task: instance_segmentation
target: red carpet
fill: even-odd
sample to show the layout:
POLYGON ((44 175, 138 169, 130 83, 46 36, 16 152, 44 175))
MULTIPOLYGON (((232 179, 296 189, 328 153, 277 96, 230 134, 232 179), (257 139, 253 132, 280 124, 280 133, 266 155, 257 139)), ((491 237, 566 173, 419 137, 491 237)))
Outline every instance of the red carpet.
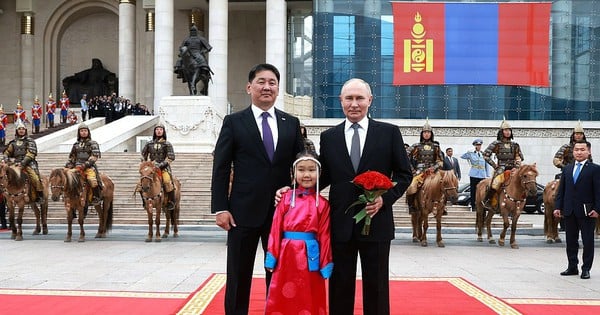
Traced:
MULTIPOLYGON (((117 315, 128 315, 205 314, 216 315, 223 314, 223 305, 225 282, 225 274, 213 274, 191 295, 184 293, 123 292, 109 291, 26 290, 0 289, 0 314, 89 315, 104 314, 117 315)), ((539 314, 584 315, 600 314, 600 300, 517 299, 502 299, 495 297, 480 289, 461 278, 392 278, 390 284, 392 315, 407 314, 415 315, 424 314, 458 314, 465 315, 478 314, 516 314, 535 315, 539 314)), ((264 278, 255 278, 253 282, 250 307, 250 314, 255 315, 264 313, 265 287, 264 278)), ((361 293, 356 296, 355 314, 362 315, 361 293)), ((360 279, 356 286, 360 289, 360 279)))
POLYGON ((187 295, 180 293, 155 293, 133 292, 87 291, 28 290, 16 290, 0 289, 0 314, 7 314, 34 315, 32 314, 57 315, 95 315, 99 314, 122 315, 156 315, 175 314, 180 308, 187 295))
MULTIPOLYGON (((459 278, 404 278, 400 279, 393 279, 390 284, 392 314, 409 314, 413 315, 424 314, 519 314, 507 304, 459 278)), ((210 278, 193 294, 178 314, 223 314, 223 307, 225 276, 217 273, 210 278)), ((264 314, 265 283, 263 278, 257 278, 253 280, 250 308, 250 314, 264 314)), ((362 297, 359 292, 356 297, 356 306, 354 314, 362 314, 362 297)), ((360 288, 360 279, 356 285, 360 288)))

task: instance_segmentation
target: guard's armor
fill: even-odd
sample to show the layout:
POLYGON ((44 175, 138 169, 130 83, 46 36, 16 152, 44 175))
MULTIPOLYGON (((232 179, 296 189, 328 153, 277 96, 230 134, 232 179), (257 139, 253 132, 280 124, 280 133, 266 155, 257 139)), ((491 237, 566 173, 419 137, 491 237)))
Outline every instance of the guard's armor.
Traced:
POLYGON ((419 174, 431 167, 433 167, 435 171, 443 166, 443 160, 440 149, 439 144, 427 141, 429 142, 421 142, 413 144, 408 150, 409 154, 409 158, 412 160, 414 169, 413 170, 413 174, 419 174))
POLYGON ((513 141, 504 141, 496 140, 489 145, 486 149, 483 154, 485 161, 492 166, 495 170, 495 176, 507 170, 520 167, 521 162, 523 159, 523 155, 520 149, 519 144, 513 141), (498 162, 496 163, 491 157, 493 152, 494 153, 498 162))
MULTIPOLYGON (((144 147, 142 151, 142 155, 144 160, 150 160, 156 163, 160 163, 166 161, 170 163, 175 160, 175 156, 174 152, 173 147, 170 142, 166 141, 163 138, 158 140, 152 140, 147 143, 144 147)), ((170 173, 171 171, 169 163, 165 169, 170 173)))
POLYGON ((95 167, 95 162, 101 157, 101 153, 98 145, 96 141, 89 139, 82 139, 73 145, 69 158, 70 163, 76 166, 80 165, 86 168, 91 167, 95 167))
POLYGON ((561 169, 566 165, 573 162, 574 161, 573 152, 573 146, 570 142, 569 144, 565 144, 561 146, 554 156, 553 163, 557 168, 561 169))
POLYGON ((28 174, 35 185, 37 191, 43 191, 43 186, 41 182, 37 163, 35 159, 37 155, 37 147, 34 140, 25 135, 25 136, 11 140, 3 153, 5 159, 12 158, 14 159, 15 163, 19 163, 24 166, 24 169, 28 174))

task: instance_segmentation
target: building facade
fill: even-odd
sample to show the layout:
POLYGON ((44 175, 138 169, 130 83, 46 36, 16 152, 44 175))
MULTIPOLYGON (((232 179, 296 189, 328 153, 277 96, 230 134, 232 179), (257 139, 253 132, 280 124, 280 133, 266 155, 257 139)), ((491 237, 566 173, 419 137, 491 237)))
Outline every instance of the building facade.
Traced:
MULTIPOLYGON (((195 23, 214 48, 209 55, 209 63, 215 74, 209 87, 209 95, 216 111, 223 114, 246 107, 249 101, 245 91, 248 70, 256 63, 270 62, 282 71, 281 91, 277 106, 300 116, 310 128, 309 134, 318 144, 318 134, 323 128, 338 123, 343 115, 338 98, 342 83, 352 77, 360 77, 371 84, 375 96, 370 116, 400 125, 408 142, 415 141, 426 117, 432 120, 437 140, 444 140, 442 147, 454 146, 456 154, 469 148, 473 137, 483 137, 489 144, 504 116, 515 126, 515 135, 525 148, 526 160, 543 166, 544 180, 551 178, 555 172, 549 157, 567 140, 576 121, 581 119, 588 134, 595 135, 600 128, 600 56, 600 0, 573 1, 565 0, 552 1, 550 28, 550 87, 538 87, 495 85, 424 85, 396 86, 392 85, 393 65, 393 18, 390 0, 213 0, 0 0, 0 37, 2 57, 0 63, 0 100, 6 112, 13 112, 19 97, 27 110, 37 95, 44 101, 49 93, 59 95, 64 88, 63 79, 90 68, 94 59, 100 59, 105 69, 118 75, 118 94, 156 110, 162 97, 188 94, 187 86, 179 81, 173 72, 180 43, 188 35, 191 22, 195 23)), ((449 2, 489 2, 466 0, 449 2)))

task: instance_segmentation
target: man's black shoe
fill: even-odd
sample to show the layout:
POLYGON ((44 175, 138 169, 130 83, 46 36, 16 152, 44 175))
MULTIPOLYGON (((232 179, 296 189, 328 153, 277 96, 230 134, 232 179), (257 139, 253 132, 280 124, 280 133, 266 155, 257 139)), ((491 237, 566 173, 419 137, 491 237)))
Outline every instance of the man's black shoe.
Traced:
POLYGON ((580 278, 583 279, 590 279, 590 272, 587 270, 582 270, 582 272, 580 278))
MULTIPOLYGON (((574 275, 578 275, 578 270, 575 268, 569 268, 559 274, 562 276, 567 276, 574 275)), ((589 276, 589 271, 588 274, 589 276)), ((582 275, 583 277, 583 274, 582 275)))

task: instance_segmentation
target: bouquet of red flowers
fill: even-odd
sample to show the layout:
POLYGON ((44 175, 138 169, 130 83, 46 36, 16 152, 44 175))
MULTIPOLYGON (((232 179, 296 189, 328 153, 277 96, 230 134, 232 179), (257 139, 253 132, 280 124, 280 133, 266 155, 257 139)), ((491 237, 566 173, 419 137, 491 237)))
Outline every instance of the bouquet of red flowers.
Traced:
MULTIPOLYGON (((358 200, 351 204, 346 211, 355 206, 361 204, 366 204, 374 201, 378 197, 382 195, 396 185, 388 177, 383 174, 376 171, 368 171, 356 176, 351 182, 363 190, 363 194, 359 195, 358 200)), ((361 232, 362 235, 369 235, 370 229, 371 217, 366 214, 366 207, 353 216, 354 217, 356 224, 365 218, 365 223, 362 231, 361 232)))

